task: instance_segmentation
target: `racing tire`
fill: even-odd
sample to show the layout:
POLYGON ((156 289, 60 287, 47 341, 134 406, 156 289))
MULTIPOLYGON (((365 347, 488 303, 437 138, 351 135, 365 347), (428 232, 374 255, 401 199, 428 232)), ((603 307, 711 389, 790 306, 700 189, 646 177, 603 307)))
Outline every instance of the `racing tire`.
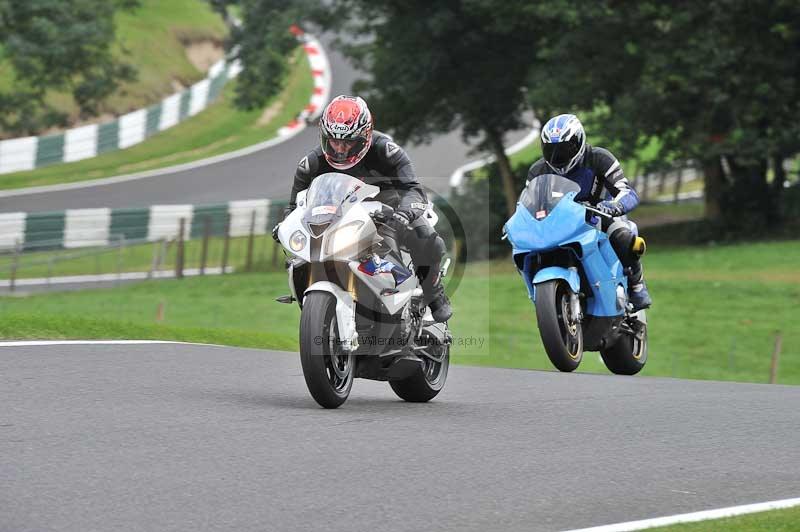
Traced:
POLYGON ((401 380, 389 381, 391 387, 398 397, 408 402, 428 402, 439 394, 444 387, 449 369, 449 345, 439 345, 435 347, 437 361, 424 355, 419 356, 423 361, 423 367, 411 376, 401 380))
POLYGON ((648 353, 647 331, 646 318, 644 318, 644 311, 640 311, 642 323, 641 338, 629 333, 624 333, 620 337, 612 346, 600 350, 601 356, 605 365, 612 373, 622 375, 634 375, 640 372, 646 364, 648 353))
POLYGON ((583 355, 583 336, 580 322, 572 322, 571 317, 570 299, 572 292, 565 280, 556 279, 535 285, 535 304, 538 327, 544 348, 550 361, 561 372, 572 372, 579 366, 583 355))
POLYGON ((342 350, 338 332, 336 317, 336 299, 332 294, 325 292, 310 292, 304 298, 300 321, 300 356, 304 377, 309 391, 317 403, 324 408, 331 409, 341 406, 349 396, 355 373, 355 356, 342 350))

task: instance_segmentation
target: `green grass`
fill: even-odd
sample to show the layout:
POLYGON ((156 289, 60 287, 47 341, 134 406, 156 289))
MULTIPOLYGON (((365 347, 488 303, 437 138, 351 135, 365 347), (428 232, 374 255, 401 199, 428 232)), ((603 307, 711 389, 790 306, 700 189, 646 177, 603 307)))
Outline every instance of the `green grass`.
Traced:
POLYGON ((524 165, 528 166, 532 164, 542 156, 541 144, 538 138, 526 147, 512 155, 509 158, 512 168, 518 165, 524 165))
POLYGON ((299 309, 295 306, 283 305, 273 301, 276 296, 288 293, 285 272, 272 272, 147 282, 110 289, 39 295, 21 298, 10 297, 0 298, 0 338, 144 338, 216 343, 246 347, 265 347, 279 349, 296 349, 299 309), (156 323, 157 309, 161 303, 164 309, 164 322, 156 323))
POLYGON ((757 513, 735 517, 691 523, 681 524, 655 528, 650 530, 665 532, 716 532, 720 531, 733 532, 795 532, 800 529, 800 507, 757 513))
POLYGON ((284 334, 277 334, 267 331, 242 330, 236 328, 189 326, 176 326, 130 321, 123 319, 98 318, 68 315, 14 313, 4 319, 0 325, 0 337, 4 338, 93 339, 126 338, 179 341, 256 348, 268 348, 280 350, 296 350, 298 343, 284 334))
MULTIPOLYGON (((660 249, 648 254, 644 260, 649 286, 656 304, 648 313, 650 357, 643 374, 689 378, 767 382, 776 331, 781 331, 783 342, 778 381, 784 383, 800 383, 800 334, 794 315, 800 299, 800 278, 796 269, 798 241, 698 248, 660 249)), ((454 331, 467 331, 488 339, 488 345, 481 349, 475 347, 462 351, 459 361, 471 364, 534 368, 551 368, 540 342, 532 304, 528 301, 521 279, 508 262, 473 267, 452 300, 457 309, 469 308, 470 312, 457 312, 452 324, 454 331)), ((606 372, 596 353, 588 353, 581 364, 581 371, 606 372)))
MULTIPOLYGON (((203 78, 205 74, 196 68, 187 58, 184 43, 205 40, 221 42, 228 32, 223 19, 212 11, 208 3, 202 0, 142 0, 140 7, 131 12, 121 12, 116 15, 117 38, 114 47, 115 56, 135 66, 138 72, 137 80, 123 84, 102 106, 101 112, 117 115, 150 105, 175 92, 174 82, 187 86, 203 78)), ((73 119, 77 116, 77 106, 70 95, 62 93, 50 93, 47 100, 60 111, 68 113, 73 119)), ((0 89, 10 89, 14 83, 14 73, 10 65, 0 64, 0 89)))
MULTIPOLYGON (((800 330, 796 326, 796 310, 800 301, 800 276, 796 269, 798 241, 727 246, 657 250, 646 257, 645 264, 655 305, 649 312, 650 357, 643 375, 758 382, 767 382, 776 331, 781 331, 783 346, 778 373, 778 383, 800 384, 800 330)), ((194 332, 229 334, 231 339, 214 341, 228 344, 293 349, 297 346, 298 307, 274 303, 273 298, 288 293, 284 272, 271 272, 143 283, 116 289, 0 298, 0 336, 9 338, 86 337, 126 338, 158 334, 165 339, 205 341, 194 332), (154 324, 158 304, 166 304, 164 324, 154 324)), ((509 261, 471 265, 452 297, 455 313, 451 326, 455 336, 454 363, 529 368, 552 369, 539 340, 534 311, 521 281, 509 261)), ((596 353, 586 353, 580 371, 607 373, 596 353)))
POLYGON ((273 109, 268 120, 262 120, 263 110, 244 111, 236 109, 232 103, 234 84, 229 84, 220 99, 204 111, 176 126, 160 133, 140 144, 127 149, 107 153, 94 158, 72 163, 54 165, 35 170, 0 175, 0 189, 7 189, 82 181, 148 170, 183 163, 239 149, 274 137, 278 130, 294 118, 307 104, 313 89, 313 79, 303 52, 299 47, 292 55, 292 66, 284 90, 273 98, 269 104, 273 109))

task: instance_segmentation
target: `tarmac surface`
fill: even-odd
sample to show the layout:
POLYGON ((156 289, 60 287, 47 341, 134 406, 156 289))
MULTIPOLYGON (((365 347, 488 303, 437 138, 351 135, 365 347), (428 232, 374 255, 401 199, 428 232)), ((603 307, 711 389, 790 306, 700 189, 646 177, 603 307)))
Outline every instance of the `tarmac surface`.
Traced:
POLYGON ((321 410, 307 393, 297 354, 188 344, 0 346, 0 531, 172 530, 366 530, 562 530, 800 496, 800 388, 795 387, 452 366, 445 390, 430 404, 407 404, 396 398, 386 383, 357 380, 348 403, 336 411, 321 410))

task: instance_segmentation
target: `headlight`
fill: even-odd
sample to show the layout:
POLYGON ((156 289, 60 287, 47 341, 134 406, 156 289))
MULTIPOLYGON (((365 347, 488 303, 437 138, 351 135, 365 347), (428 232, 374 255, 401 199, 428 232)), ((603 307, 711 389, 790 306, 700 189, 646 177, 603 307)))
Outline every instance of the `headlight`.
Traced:
POLYGON ((295 252, 299 252, 306 246, 307 242, 307 238, 305 234, 301 231, 297 229, 291 236, 289 241, 290 249, 295 252))
POLYGON ((364 223, 363 221, 355 221, 339 228, 328 236, 326 246, 326 254, 334 254, 355 245, 358 241, 359 232, 364 223))

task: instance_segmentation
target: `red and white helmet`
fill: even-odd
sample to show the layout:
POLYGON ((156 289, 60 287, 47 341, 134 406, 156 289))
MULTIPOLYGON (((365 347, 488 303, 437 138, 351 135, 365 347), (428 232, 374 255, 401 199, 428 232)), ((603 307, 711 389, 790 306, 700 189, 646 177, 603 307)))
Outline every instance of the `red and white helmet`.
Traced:
POLYGON ((324 110, 319 123, 321 146, 326 160, 333 168, 345 170, 355 166, 365 156, 371 145, 373 126, 372 116, 364 100, 359 97, 340 95, 333 99, 324 110))

